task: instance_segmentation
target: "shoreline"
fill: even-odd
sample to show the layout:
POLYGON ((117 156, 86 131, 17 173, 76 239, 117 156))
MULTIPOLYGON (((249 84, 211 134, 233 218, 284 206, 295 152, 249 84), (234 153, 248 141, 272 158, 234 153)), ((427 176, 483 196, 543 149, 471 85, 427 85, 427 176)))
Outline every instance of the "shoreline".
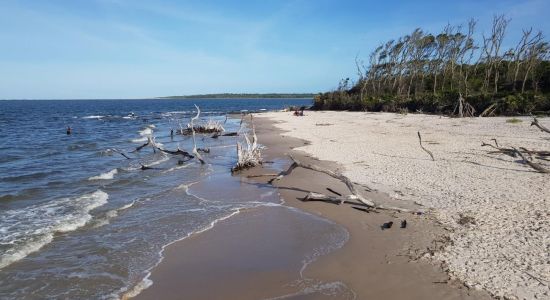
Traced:
MULTIPOLYGON (((296 199, 303 197, 307 191, 326 192, 327 186, 345 195, 347 188, 342 183, 325 175, 302 169, 297 170, 277 183, 277 189, 286 206, 321 217, 344 227, 349 234, 349 239, 342 247, 321 256, 301 268, 301 279, 310 279, 320 283, 341 283, 352 292, 345 291, 348 299, 361 299, 367 297, 383 297, 387 299, 417 298, 432 299, 491 299, 486 292, 467 288, 460 282, 450 279, 442 267, 420 258, 420 253, 430 248, 433 254, 446 233, 429 213, 419 216, 393 212, 367 213, 355 210, 348 206, 314 202, 305 203, 296 199), (379 225, 391 220, 397 225, 389 230, 381 230, 379 225), (408 225, 406 229, 397 228, 400 219, 407 219, 408 225)), ((166 247, 162 261, 153 269, 149 278, 153 280, 153 285, 138 295, 136 299, 175 298, 183 292, 198 299, 216 299, 216 295, 205 289, 190 291, 180 283, 194 280, 196 286, 201 281, 198 277, 191 278, 187 272, 201 270, 204 280, 219 271, 223 262, 214 263, 210 262, 189 269, 189 262, 197 258, 216 257, 212 253, 205 255, 203 247, 200 254, 188 251, 204 243, 221 247, 228 242, 226 229, 233 226, 233 230, 250 230, 250 215, 267 213, 265 207, 244 210, 207 231, 192 236, 166 247), (193 256, 186 262, 182 262, 182 255, 193 256), (186 272, 181 271, 186 266, 186 272)), ((290 162, 285 156, 290 152, 304 162, 312 161, 331 169, 337 168, 336 164, 325 161, 319 161, 293 149, 309 142, 282 135, 283 131, 275 127, 275 122, 261 117, 255 119, 256 130, 260 144, 267 146, 263 153, 264 159, 276 163, 243 171, 240 175, 241 181, 247 183, 264 184, 270 177, 250 179, 246 176, 277 172, 289 166, 290 162)), ((283 277, 273 265, 261 271, 268 273, 259 279, 256 274, 229 274, 232 284, 223 284, 224 298, 254 299, 296 295, 306 299, 330 298, 322 290, 312 294, 305 294, 300 290, 283 283, 284 279, 296 278, 294 272, 285 271, 283 277), (252 288, 246 283, 253 279, 255 283, 252 288), (243 285, 248 286, 243 294, 243 285)), ((386 204, 417 207, 413 202, 404 203, 400 200, 394 200, 386 194, 374 192, 367 195, 386 204)), ((251 239, 252 244, 262 241, 262 232, 251 231, 251 235, 240 238, 251 239)), ((259 253, 252 251, 241 263, 245 265, 258 259, 259 253)), ((279 235, 275 245, 286 239, 286 235, 279 235)), ((234 252, 227 260, 239 254, 234 252)), ((276 220, 276 224, 280 224, 282 220, 276 220)))

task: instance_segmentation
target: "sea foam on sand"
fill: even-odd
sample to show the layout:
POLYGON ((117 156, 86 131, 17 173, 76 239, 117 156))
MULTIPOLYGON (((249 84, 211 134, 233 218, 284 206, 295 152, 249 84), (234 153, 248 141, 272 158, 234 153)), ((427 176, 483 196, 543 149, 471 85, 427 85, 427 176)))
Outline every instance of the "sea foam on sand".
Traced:
MULTIPOLYGON (((304 118, 281 112, 256 115, 273 119, 277 127, 287 131, 284 135, 309 140, 311 144, 298 148, 322 160, 336 161, 343 166, 345 175, 354 181, 369 185, 398 199, 411 200, 435 209, 435 214, 446 227, 451 229, 451 242, 435 256, 446 263, 450 273, 470 286, 485 289, 497 296, 514 298, 540 299, 549 297, 550 268, 548 248, 550 244, 550 175, 535 172, 526 165, 518 163, 518 158, 488 153, 492 148, 481 147, 482 141, 489 143, 495 137, 500 146, 544 150, 550 150, 550 135, 530 126, 531 118, 523 117, 521 123, 507 123, 505 118, 449 118, 435 115, 350 112, 307 112, 304 118), (421 132, 424 147, 433 152, 435 162, 419 146, 417 131, 421 132)), ((543 125, 550 128, 550 120, 540 119, 543 125)), ((545 167, 550 169, 550 162, 540 161, 545 167)))

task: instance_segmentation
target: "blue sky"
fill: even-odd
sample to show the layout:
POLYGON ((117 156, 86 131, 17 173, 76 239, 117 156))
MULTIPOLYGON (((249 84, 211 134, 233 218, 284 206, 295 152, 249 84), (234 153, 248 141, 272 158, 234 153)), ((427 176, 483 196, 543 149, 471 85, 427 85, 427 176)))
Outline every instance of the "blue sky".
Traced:
POLYGON ((0 99, 138 98, 203 93, 230 92, 319 92, 334 88, 342 77, 355 77, 355 55, 365 58, 378 43, 413 31, 417 26, 435 33, 448 23, 455 24, 464 23, 471 17, 479 19, 478 32, 487 31, 493 15, 503 13, 512 19, 509 29, 507 43, 511 46, 517 40, 522 28, 534 27, 550 34, 550 0, 452 1, 334 1, 330 0, 290 1, 162 1, 116 0, 18 1, 0 0, 0 99))

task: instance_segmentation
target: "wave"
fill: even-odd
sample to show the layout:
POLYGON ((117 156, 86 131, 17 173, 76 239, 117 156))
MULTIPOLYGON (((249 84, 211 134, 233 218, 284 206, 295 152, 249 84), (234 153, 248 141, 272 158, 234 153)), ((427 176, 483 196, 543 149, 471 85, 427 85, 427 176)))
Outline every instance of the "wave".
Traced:
POLYGON ((103 173, 97 176, 93 176, 88 179, 89 180, 106 180, 113 179, 114 177, 118 172, 118 170, 116 168, 108 172, 103 173))
POLYGON ((147 128, 142 129, 144 130, 138 131, 138 132, 140 136, 145 136, 152 135, 153 131, 151 128, 147 127, 147 128))
POLYGON ((95 228, 110 224, 110 220, 118 216, 120 212, 130 208, 135 204, 136 204, 137 200, 135 200, 131 202, 118 208, 107 211, 102 217, 100 217, 93 222, 92 227, 95 228))
POLYGON ((0 269, 5 267, 17 261, 38 250, 53 240, 56 233, 63 233, 73 231, 87 224, 92 218, 90 211, 107 203, 108 194, 98 189, 97 191, 74 198, 63 198, 45 203, 19 209, 15 209, 6 211, 0 216, 0 234, 0 244, 6 246, 7 250, 0 254, 0 269))
POLYGON ((105 117, 106 116, 96 115, 92 115, 83 117, 81 118, 85 119, 101 119, 105 117))
POLYGON ((136 139, 132 139, 131 142, 134 143, 142 143, 147 142, 148 138, 147 140, 147 137, 143 137, 136 139))

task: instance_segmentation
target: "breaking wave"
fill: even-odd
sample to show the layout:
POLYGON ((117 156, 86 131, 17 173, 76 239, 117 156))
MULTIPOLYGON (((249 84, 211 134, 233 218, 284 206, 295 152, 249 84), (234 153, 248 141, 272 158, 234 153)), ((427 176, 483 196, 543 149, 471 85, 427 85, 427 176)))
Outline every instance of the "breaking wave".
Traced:
POLYGON ((97 191, 74 198, 64 198, 45 203, 19 209, 15 209, 6 211, 0 216, 0 248, 1 252, 0 257, 0 269, 5 267, 17 261, 38 250, 53 240, 56 233, 61 233, 73 231, 85 225, 92 219, 90 211, 107 203, 108 194, 98 189, 97 191))

